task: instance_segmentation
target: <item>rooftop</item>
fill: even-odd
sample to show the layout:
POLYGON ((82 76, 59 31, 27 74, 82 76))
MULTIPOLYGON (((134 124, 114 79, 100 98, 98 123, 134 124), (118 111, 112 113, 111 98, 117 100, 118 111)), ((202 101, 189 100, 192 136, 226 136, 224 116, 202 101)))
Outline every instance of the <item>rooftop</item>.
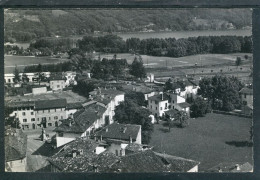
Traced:
POLYGON ((56 74, 58 75, 51 75, 49 79, 50 81, 61 80, 65 80, 65 78, 60 74, 56 74))
POLYGON ((96 136, 98 136, 98 137, 102 135, 102 136, 105 140, 106 138, 110 139, 114 139, 126 141, 129 141, 130 136, 133 140, 136 140, 138 134, 141 129, 141 125, 126 124, 122 124, 114 123, 105 127, 101 130, 97 132, 96 131, 96 136))
POLYGON ((27 143, 27 136, 23 133, 21 129, 17 129, 9 127, 6 127, 5 130, 5 146, 4 144, 5 150, 5 161, 9 161, 18 160, 22 159, 26 157, 27 143))
POLYGON ((183 108, 190 107, 191 105, 190 104, 186 102, 181 102, 183 103, 178 103, 179 106, 183 108))
POLYGON ((165 93, 161 94, 160 94, 149 97, 148 100, 150 100, 158 102, 165 101, 167 101, 171 98, 165 93), (163 99, 162 97, 163 94, 163 99))
POLYGON ((167 111, 165 111, 165 113, 166 115, 173 116, 173 117, 177 115, 175 114, 178 114, 179 111, 175 109, 171 109, 167 111))
POLYGON ((82 109, 73 114, 73 118, 75 119, 70 119, 64 120, 62 124, 53 131, 60 132, 64 132, 81 133, 85 132, 96 120, 101 118, 106 110, 104 107, 97 104, 92 104, 88 106, 87 105, 86 109, 82 109))
POLYGON ((81 103, 77 102, 73 103, 67 103, 67 109, 78 109, 83 107, 81 103))
POLYGON ((246 87, 242 88, 239 92, 240 93, 246 94, 253 95, 253 89, 250 89, 246 87))
POLYGON ((71 142, 64 146, 62 150, 54 155, 48 159, 49 162, 60 170, 64 172, 95 172, 94 167, 97 167, 99 172, 104 172, 113 164, 119 160, 119 157, 118 157, 113 154, 108 152, 104 152, 97 155, 94 151, 99 144, 95 141, 90 139, 84 138, 77 138, 76 140, 71 142), (73 158, 73 152, 75 156, 73 158))
POLYGON ((209 169, 208 172, 249 172, 253 170, 253 166, 249 163, 248 162, 244 163, 238 162, 240 163, 236 162, 232 162, 234 163, 221 163, 209 169))
POLYGON ((67 104, 67 103, 66 99, 55 99, 51 100, 43 100, 35 101, 35 110, 53 109, 56 108, 65 108, 67 104))

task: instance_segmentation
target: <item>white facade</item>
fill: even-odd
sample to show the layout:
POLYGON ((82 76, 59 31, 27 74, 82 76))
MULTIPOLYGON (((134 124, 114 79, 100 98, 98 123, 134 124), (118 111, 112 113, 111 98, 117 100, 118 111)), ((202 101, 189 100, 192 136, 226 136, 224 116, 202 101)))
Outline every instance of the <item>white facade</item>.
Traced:
MULTIPOLYGON (((22 81, 22 78, 23 74, 26 74, 27 77, 29 82, 33 82, 34 77, 35 78, 38 78, 38 73, 37 72, 33 73, 19 73, 19 75, 22 81)), ((8 73, 10 74, 6 74, 4 75, 5 83, 10 83, 10 84, 14 83, 14 80, 13 80, 15 76, 13 73, 8 73)), ((50 72, 42 72, 45 76, 45 77, 49 78, 50 76, 50 72)))
POLYGON ((111 144, 107 149, 107 151, 112 153, 116 155, 117 156, 124 156, 125 154, 125 148, 126 148, 128 144, 124 143, 111 143, 111 144))
POLYGON ((65 80, 51 80, 50 83, 50 88, 54 91, 63 90, 65 87, 65 80))
POLYGON ((198 172, 198 165, 195 166, 191 169, 186 172, 198 172))
POLYGON ((77 85, 77 83, 75 79, 76 75, 76 72, 68 71, 64 73, 64 75, 66 78, 65 85, 68 86, 71 84, 73 85, 77 85))
POLYGON ((253 95, 251 94, 241 94, 241 98, 242 102, 246 102, 246 105, 252 105, 253 103, 253 95))
POLYGON ((10 168, 12 172, 27 172, 27 159, 25 156, 25 158, 17 160, 12 161, 8 161, 7 163, 10 168))
POLYGON ((163 116, 165 111, 168 111, 168 105, 169 107, 168 99, 166 99, 164 100, 156 101, 152 100, 148 100, 148 106, 149 106, 148 108, 152 114, 156 117, 160 116, 161 117, 163 116))
POLYGON ((35 95, 47 93, 47 87, 39 87, 35 88, 32 88, 32 94, 35 95))

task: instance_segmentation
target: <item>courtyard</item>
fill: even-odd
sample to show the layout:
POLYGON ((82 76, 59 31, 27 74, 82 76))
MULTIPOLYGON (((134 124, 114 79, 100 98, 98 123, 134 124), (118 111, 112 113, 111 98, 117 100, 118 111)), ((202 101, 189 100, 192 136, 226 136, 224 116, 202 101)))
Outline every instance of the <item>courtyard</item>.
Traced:
POLYGON ((160 121, 160 123, 154 125, 154 131, 149 145, 154 146, 154 151, 173 155, 195 160, 200 162, 199 169, 200 172, 205 171, 212 167, 221 163, 228 162, 226 163, 232 162, 243 163, 248 162, 253 165, 253 152, 252 143, 250 143, 250 130, 252 123, 252 119, 228 115, 211 113, 202 118, 190 119, 190 125, 185 128, 174 127, 169 131, 168 127, 164 121, 160 121))

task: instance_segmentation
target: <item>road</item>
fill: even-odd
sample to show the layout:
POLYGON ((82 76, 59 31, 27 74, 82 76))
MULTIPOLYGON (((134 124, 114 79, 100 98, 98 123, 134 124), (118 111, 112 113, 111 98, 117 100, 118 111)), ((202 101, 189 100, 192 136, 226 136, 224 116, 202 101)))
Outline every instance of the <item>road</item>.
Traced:
MULTIPOLYGON (((27 135, 28 136, 27 143, 27 170, 28 172, 43 171, 45 167, 49 164, 47 160, 47 159, 51 154, 52 150, 51 145, 44 142, 39 138, 41 134, 42 129, 38 129, 34 130, 30 130, 24 131, 27 135)), ((47 134, 51 135, 49 136, 52 137, 56 133, 52 131, 53 129, 54 128, 51 129, 45 129, 47 134)))

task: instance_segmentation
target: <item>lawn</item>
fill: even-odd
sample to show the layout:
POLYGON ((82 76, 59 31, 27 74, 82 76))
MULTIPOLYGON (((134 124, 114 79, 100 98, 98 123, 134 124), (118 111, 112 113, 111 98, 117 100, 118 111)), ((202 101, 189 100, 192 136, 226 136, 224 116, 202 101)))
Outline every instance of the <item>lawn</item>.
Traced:
POLYGON ((154 146, 154 151, 163 152, 176 156, 196 160, 200 162, 199 171, 204 171, 222 162, 248 162, 252 164, 252 147, 248 147, 245 142, 250 141, 250 129, 252 120, 251 119, 234 116, 210 113, 205 117, 194 119, 190 119, 190 125, 184 129, 176 127, 172 128, 170 132, 164 122, 160 122, 160 124, 155 124, 155 126, 150 145, 154 146))

